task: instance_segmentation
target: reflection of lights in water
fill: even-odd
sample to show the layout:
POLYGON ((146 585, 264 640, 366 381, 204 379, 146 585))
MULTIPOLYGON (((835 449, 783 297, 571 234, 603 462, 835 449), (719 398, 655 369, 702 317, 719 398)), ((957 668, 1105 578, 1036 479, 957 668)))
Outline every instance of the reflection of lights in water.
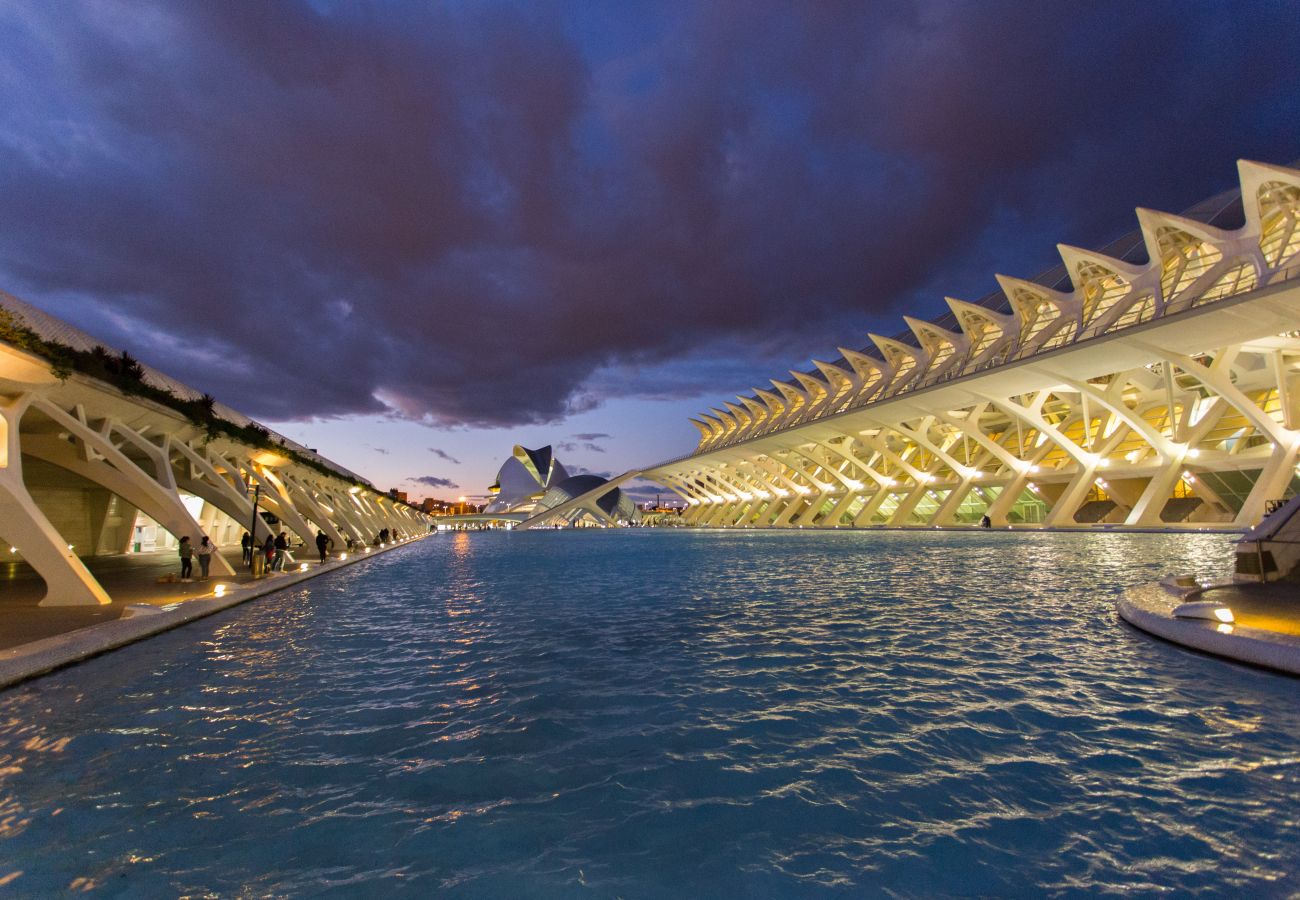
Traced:
POLYGON ((471 551, 471 543, 468 531, 457 531, 452 546, 453 553, 460 558, 467 557, 471 551))

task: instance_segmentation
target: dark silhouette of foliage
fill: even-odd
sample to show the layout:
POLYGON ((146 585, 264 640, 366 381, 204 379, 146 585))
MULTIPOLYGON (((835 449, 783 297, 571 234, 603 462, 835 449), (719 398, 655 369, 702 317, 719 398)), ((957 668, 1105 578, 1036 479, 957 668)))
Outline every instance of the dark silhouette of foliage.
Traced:
POLYGON ((179 397, 170 390, 150 383, 143 365, 126 351, 115 354, 99 344, 88 351, 78 350, 60 342, 45 339, 23 322, 21 317, 6 309, 0 307, 0 341, 43 358, 49 363, 52 373, 62 381, 66 381, 74 371, 117 388, 124 394, 149 400, 183 415, 192 423, 203 430, 208 441, 222 436, 254 448, 269 450, 322 473, 367 488, 351 476, 336 470, 314 457, 306 455, 286 445, 281 437, 272 438, 269 430, 255 423, 238 425, 218 415, 215 409, 215 398, 206 393, 196 398, 179 397))

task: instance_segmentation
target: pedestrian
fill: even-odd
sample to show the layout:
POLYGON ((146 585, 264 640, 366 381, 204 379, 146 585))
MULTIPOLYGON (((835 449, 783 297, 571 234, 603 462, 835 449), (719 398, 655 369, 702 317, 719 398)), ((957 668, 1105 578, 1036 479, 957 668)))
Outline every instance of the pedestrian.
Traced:
POLYGON ((205 580, 209 578, 209 569, 212 555, 215 548, 206 535, 201 537, 200 544, 196 550, 199 562, 201 577, 205 580))
POLYGON ((193 562, 192 564, 193 548, 191 545, 189 536, 182 536, 179 543, 178 552, 181 563, 181 579, 185 580, 191 577, 193 562))
POLYGON ((244 532, 241 538, 242 558, 243 564, 252 566, 253 544, 253 540, 248 532, 244 532))
POLYGON ((989 515, 986 514, 981 517, 980 523, 980 527, 986 529, 991 528, 991 519, 989 515))
POLYGON ((269 571, 273 568, 273 562, 276 555, 275 539, 272 535, 268 534, 262 546, 262 551, 266 561, 266 570, 269 571))
POLYGON ((289 546, 287 536, 285 531, 281 531, 276 537, 274 541, 274 557, 273 570, 280 571, 284 570, 288 547, 289 546))
POLYGON ((323 530, 319 530, 315 540, 318 549, 321 565, 326 562, 328 547, 330 540, 323 530))

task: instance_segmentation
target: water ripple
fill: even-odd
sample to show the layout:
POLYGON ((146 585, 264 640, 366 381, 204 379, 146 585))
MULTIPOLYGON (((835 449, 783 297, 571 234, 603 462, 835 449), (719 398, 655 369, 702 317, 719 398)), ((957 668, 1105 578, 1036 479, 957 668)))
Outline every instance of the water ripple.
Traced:
POLYGON ((858 895, 909 896, 1177 892, 1286 896, 1300 890, 1300 720, 1295 681, 1187 653, 1117 625, 1112 604, 1118 587, 1173 570, 1222 572, 1231 555, 1223 537, 1157 535, 626 532, 594 534, 474 534, 428 540, 0 696, 0 886, 23 895, 90 889, 111 895, 192 894, 369 896, 383 890, 456 896, 739 897, 858 895))

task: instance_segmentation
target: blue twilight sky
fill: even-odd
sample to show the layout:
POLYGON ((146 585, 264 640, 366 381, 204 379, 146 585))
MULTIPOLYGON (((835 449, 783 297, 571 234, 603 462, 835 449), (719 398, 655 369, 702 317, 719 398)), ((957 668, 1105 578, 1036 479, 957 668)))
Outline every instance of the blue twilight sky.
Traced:
POLYGON ((697 435, 685 418, 843 346, 864 347, 868 330, 898 332, 901 314, 940 315, 944 294, 974 299, 993 289, 995 271, 1027 277, 1053 264, 1056 242, 1096 246, 1133 227, 1135 205, 1177 210, 1233 184, 1238 157, 1285 163, 1300 157, 1300 20, 1294 2, 1188 2, 607 3, 59 2, 12 0, 0 6, 0 285, 303 441, 383 486, 446 497, 481 493, 514 443, 551 444, 571 467, 613 473, 688 452, 697 435))

